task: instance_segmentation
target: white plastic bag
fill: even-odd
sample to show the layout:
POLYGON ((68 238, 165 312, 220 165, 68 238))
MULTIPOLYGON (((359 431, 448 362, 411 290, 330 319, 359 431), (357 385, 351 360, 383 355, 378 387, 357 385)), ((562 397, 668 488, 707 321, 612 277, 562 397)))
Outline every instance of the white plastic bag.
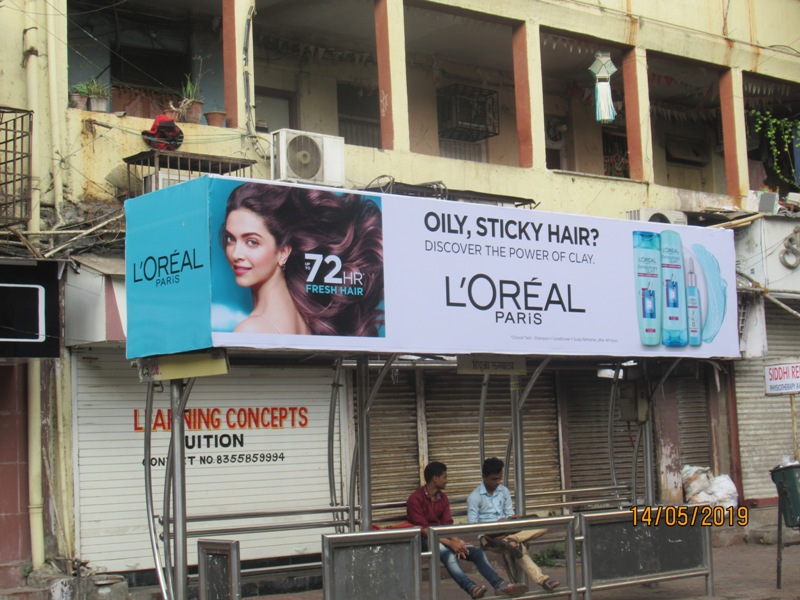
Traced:
POLYGON ((711 471, 709 467, 704 467, 685 465, 681 471, 681 475, 685 498, 687 502, 693 502, 692 498, 699 493, 707 490, 711 483, 711 471))
POLYGON ((736 507, 738 500, 738 493, 734 483, 728 475, 720 475, 712 480, 710 487, 707 491, 714 497, 714 505, 719 505, 728 508, 736 507))

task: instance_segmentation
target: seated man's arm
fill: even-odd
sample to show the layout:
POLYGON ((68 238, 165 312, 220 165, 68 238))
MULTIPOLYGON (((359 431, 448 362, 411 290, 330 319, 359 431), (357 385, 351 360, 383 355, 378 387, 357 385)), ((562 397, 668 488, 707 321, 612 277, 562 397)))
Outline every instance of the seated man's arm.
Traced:
POLYGON ((503 511, 503 518, 516 518, 517 516, 514 510, 513 504, 510 493, 506 487, 504 496, 503 511))
POLYGON ((468 523, 479 523, 479 507, 480 497, 476 489, 468 496, 467 500, 468 516, 468 523))

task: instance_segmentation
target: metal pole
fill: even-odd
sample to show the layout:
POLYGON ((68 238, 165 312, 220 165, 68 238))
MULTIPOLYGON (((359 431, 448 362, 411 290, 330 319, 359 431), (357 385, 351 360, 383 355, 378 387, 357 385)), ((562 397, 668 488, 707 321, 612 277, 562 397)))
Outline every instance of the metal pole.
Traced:
POLYGON ((783 489, 782 490, 783 483, 778 484, 778 514, 777 537, 777 566, 776 564, 777 589, 782 589, 782 548, 783 550, 782 519, 783 489))
POLYGON ((360 531, 369 531, 371 527, 371 484, 369 455, 370 451, 370 433, 369 429, 368 400, 369 361, 367 355, 358 357, 357 364, 357 387, 358 409, 358 439, 360 504, 361 508, 360 517, 360 531))
MULTIPOLYGON (((336 359, 333 381, 331 387, 331 396, 329 410, 328 433, 328 469, 329 485, 330 503, 332 507, 336 507, 338 503, 337 498, 335 476, 334 449, 334 438, 336 417, 339 400, 340 378, 342 367, 342 357, 336 359)), ((337 520, 340 519, 343 513, 337 511, 332 513, 332 517, 337 520)), ((343 528, 339 525, 336 529, 337 533, 343 533, 343 528)))
POLYGON ((510 379, 512 430, 513 442, 515 486, 514 492, 515 500, 515 510, 516 514, 522 517, 526 514, 525 499, 525 486, 523 436, 522 417, 520 413, 520 387, 519 378, 515 375, 511 375, 510 379))
POLYGON ((157 576, 163 598, 171 600, 171 589, 167 584, 159 553, 157 533, 155 527, 155 521, 153 497, 151 461, 152 416, 154 383, 150 382, 147 387, 145 417, 144 447, 145 467, 145 494, 148 528, 157 576))
POLYGON ((173 458, 173 483, 172 488, 174 512, 174 580, 175 600, 187 600, 188 596, 187 541, 186 509, 185 465, 185 443, 184 438, 185 424, 182 408, 182 397, 183 385, 182 380, 170 380, 171 406, 171 442, 173 458))
POLYGON ((655 504, 654 460, 654 446, 652 422, 652 415, 650 415, 647 422, 644 425, 644 442, 643 446, 645 471, 644 475, 645 485, 645 503, 651 506, 655 504))
POLYGON ((708 572, 705 579, 706 581, 706 592, 707 596, 712 597, 714 596, 714 580, 713 557, 713 549, 712 538, 710 529, 707 528, 702 531, 703 537, 704 552, 708 569, 708 572))
POLYGON ((479 445, 480 465, 481 469, 485 458, 485 415, 488 392, 489 374, 484 374, 482 382, 479 415, 479 445))
POLYGON ((429 576, 430 588, 430 596, 431 600, 439 600, 440 592, 439 586, 440 582, 439 571, 440 553, 439 542, 439 538, 438 534, 429 528, 428 539, 429 549, 431 553, 430 560, 429 576))
POLYGON ((795 398, 795 394, 790 394, 790 401, 792 421, 793 440, 794 448, 794 460, 800 460, 800 451, 798 448, 797 419, 796 417, 795 398))

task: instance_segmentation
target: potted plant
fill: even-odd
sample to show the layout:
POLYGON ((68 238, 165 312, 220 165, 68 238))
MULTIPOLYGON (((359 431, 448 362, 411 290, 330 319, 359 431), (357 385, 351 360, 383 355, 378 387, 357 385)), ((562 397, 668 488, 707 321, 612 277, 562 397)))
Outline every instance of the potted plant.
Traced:
POLYGON ((80 110, 86 110, 89 92, 88 82, 84 81, 85 82, 79 82, 72 86, 72 90, 69 95, 69 106, 72 108, 76 108, 80 110))
POLYGON ((181 100, 177 105, 170 101, 170 109, 174 111, 176 120, 191 123, 199 123, 202 113, 203 101, 200 97, 199 92, 200 73, 195 81, 190 74, 185 74, 185 78, 181 90, 181 100))
POLYGON ((108 101, 111 95, 111 89, 109 85, 97 81, 94 77, 86 82, 86 89, 88 93, 88 107, 90 111, 104 112, 108 112, 108 101))
POLYGON ((204 116, 208 125, 211 126, 224 127, 227 114, 225 111, 219 110, 213 110, 205 113, 204 112, 204 116))

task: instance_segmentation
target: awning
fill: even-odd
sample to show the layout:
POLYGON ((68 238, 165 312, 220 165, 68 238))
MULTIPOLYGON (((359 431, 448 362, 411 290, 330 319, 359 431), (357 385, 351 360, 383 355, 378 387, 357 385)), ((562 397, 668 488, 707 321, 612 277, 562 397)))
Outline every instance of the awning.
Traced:
POLYGON ((67 346, 76 346, 101 342, 122 342, 126 341, 127 310, 124 279, 125 271, 124 258, 105 257, 93 255, 81 255, 73 258, 78 265, 77 269, 68 270, 65 288, 65 342, 67 346))

